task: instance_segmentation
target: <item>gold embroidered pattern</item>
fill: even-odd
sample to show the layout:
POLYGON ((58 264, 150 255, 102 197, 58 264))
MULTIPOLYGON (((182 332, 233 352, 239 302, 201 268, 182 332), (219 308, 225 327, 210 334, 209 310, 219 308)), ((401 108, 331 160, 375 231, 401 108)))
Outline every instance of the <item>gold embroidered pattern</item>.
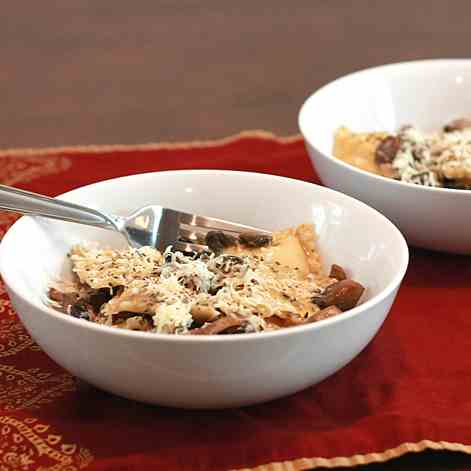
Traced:
MULTIPOLYGON (((13 318, 0 318, 0 358, 8 357, 13 355, 28 348, 32 350, 39 350, 39 347, 34 342, 24 328, 23 325, 13 318)), ((0 298, 0 313, 8 308, 10 313, 14 313, 9 309, 9 301, 0 298)))
MULTIPOLYGON (((26 182, 38 177, 61 172, 69 168, 71 164, 69 159, 65 157, 39 157, 35 156, 13 157, 4 156, 0 160, 1 167, 0 178, 0 182, 5 184, 12 185, 21 182, 26 182)), ((39 347, 33 341, 17 318, 8 299, 3 285, 0 280, 0 358, 3 358, 14 355, 28 348, 32 350, 39 350, 39 347)), ((0 241, 8 229, 19 217, 19 215, 6 212, 0 212, 0 241)))
POLYGON ((11 305, 11 303, 7 297, 4 286, 0 281, 0 358, 8 357, 16 354, 26 349, 29 349, 33 351, 40 351, 40 348, 34 342, 18 319, 11 305))
POLYGON ((18 183, 25 183, 39 177, 62 172, 68 169, 71 164, 70 159, 61 156, 49 157, 32 156, 12 157, 5 156, 1 158, 1 167, 0 182, 7 185, 14 185, 18 183))
POLYGON ((84 468, 93 461, 93 456, 88 449, 80 447, 76 444, 63 443, 63 436, 54 434, 48 425, 40 423, 37 418, 27 418, 22 420, 9 416, 0 416, 0 471, 12 471, 16 470, 27 471, 31 470, 52 471, 74 471, 84 468))
POLYGON ((76 390, 74 378, 67 372, 56 374, 41 371, 39 368, 31 368, 24 371, 16 368, 10 365, 0 365, 0 404, 3 410, 7 412, 24 409, 38 409, 41 405, 48 404, 65 393, 76 390))

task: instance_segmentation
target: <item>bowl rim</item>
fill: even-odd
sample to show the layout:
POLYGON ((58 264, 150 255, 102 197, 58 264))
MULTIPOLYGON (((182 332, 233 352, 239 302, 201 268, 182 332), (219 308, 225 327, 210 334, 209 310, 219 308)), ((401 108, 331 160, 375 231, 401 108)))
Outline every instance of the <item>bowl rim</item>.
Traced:
POLYGON ((395 185, 399 188, 405 188, 414 189, 427 192, 466 195, 465 194, 469 195, 465 197, 471 197, 471 190, 447 188, 425 186, 412 183, 395 180, 361 169, 334 156, 332 151, 327 153, 320 150, 319 147, 312 142, 306 129, 305 123, 307 120, 308 110, 315 97, 328 91, 332 88, 339 86, 343 81, 362 76, 376 73, 386 70, 414 67, 415 68, 424 67, 433 67, 449 65, 461 65, 471 67, 471 59, 463 58, 439 58, 433 59, 416 60, 388 63, 358 70, 339 77, 323 85, 310 94, 304 101, 298 113, 298 126, 304 139, 310 145, 322 156, 340 166, 348 170, 359 173, 359 174, 387 184, 395 185))
POLYGON ((61 194, 56 197, 67 196, 76 191, 112 182, 144 176, 157 175, 208 175, 212 176, 237 175, 248 178, 258 178, 268 180, 282 180, 296 184, 307 189, 314 187, 328 194, 335 194, 357 206, 376 215, 389 227, 400 248, 400 262, 392 279, 385 288, 368 300, 352 309, 330 318, 313 323, 266 332, 218 335, 196 336, 134 331, 84 321, 64 314, 45 304, 33 301, 21 294, 13 285, 9 270, 4 261, 5 246, 9 244, 16 231, 31 216, 22 216, 10 227, 0 242, 0 273, 8 290, 34 310, 38 310, 45 316, 49 315, 59 321, 104 334, 143 339, 152 339, 171 342, 188 342, 197 343, 218 342, 237 342, 261 340, 299 334, 312 330, 315 330, 344 321, 380 304, 399 288, 406 273, 409 262, 409 249, 404 237, 397 227, 387 218, 377 210, 356 199, 327 187, 292 178, 263 173, 226 170, 200 169, 188 169, 157 172, 149 172, 108 179, 82 186, 61 194))

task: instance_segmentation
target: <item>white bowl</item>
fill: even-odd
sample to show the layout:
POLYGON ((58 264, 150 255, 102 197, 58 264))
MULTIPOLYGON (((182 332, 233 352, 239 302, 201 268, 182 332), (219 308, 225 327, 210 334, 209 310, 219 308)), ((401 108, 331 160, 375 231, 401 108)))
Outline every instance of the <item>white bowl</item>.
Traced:
POLYGON ((0 246, 0 271, 13 304, 28 331, 48 355, 71 373, 102 389, 131 399, 163 405, 190 408, 219 408, 258 403, 293 393, 320 381, 348 363, 369 343, 383 322, 395 297, 408 263, 408 250, 404 239, 394 225, 380 214, 362 203, 329 189, 296 180, 260 174, 216 171, 178 171, 136 175, 102 182, 81 188, 62 195, 64 199, 119 213, 152 203, 241 222, 274 230, 306 222, 313 222, 318 230, 321 254, 326 265, 336 262, 349 270, 352 276, 367 287, 363 303, 349 312, 318 323, 267 333, 214 336, 183 336, 127 331, 95 324, 64 315, 44 305, 44 300, 49 282, 64 272, 67 251, 73 243, 86 240, 96 240, 115 247, 125 247, 119 234, 74 224, 24 216, 8 231, 0 246))
POLYGON ((308 98, 301 109, 299 116, 299 126, 304 137, 311 160, 322 181, 328 186, 361 200, 377 209, 393 221, 405 235, 409 243, 418 247, 471 255, 471 226, 469 219, 471 209, 471 191, 424 187, 381 177, 354 167, 332 156, 334 133, 341 125, 357 132, 367 132, 383 130, 393 132, 405 124, 411 124, 428 131, 440 129, 445 123, 458 117, 471 116, 471 60, 429 60, 394 64, 368 69, 345 76, 323 87, 308 98))

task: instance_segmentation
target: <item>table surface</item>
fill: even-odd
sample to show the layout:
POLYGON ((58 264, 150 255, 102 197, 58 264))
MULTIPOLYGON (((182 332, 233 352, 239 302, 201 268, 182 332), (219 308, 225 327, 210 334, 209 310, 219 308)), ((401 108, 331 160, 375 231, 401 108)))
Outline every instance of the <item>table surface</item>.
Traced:
MULTIPOLYGON (((214 0, 144 1, 131 5, 128 1, 100 2, 71 0, 67 2, 34 2, 19 0, 4 6, 0 21, 0 43, 2 47, 2 67, 0 71, 0 148, 66 145, 133 143, 211 139, 229 135, 247 129, 265 129, 284 135, 296 133, 298 109, 306 97, 319 86, 345 73, 384 63, 427 58, 466 57, 469 53, 469 21, 471 6, 470 0, 456 0, 452 3, 434 0, 410 2, 406 0, 384 1, 300 0, 292 3, 279 0, 252 2, 222 2, 214 0)), ((459 454, 431 452, 406 456, 387 464, 369 465, 368 469, 414 470, 471 469, 471 458, 459 454)))

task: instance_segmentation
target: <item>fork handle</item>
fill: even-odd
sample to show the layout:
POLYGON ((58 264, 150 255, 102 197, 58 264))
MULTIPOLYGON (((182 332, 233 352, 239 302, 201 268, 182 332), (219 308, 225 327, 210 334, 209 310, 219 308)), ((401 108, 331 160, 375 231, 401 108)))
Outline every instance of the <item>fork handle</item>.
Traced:
POLYGON ((0 185, 0 209, 6 211, 43 216, 44 217, 99 227, 107 229, 118 230, 117 226, 118 218, 100 212, 96 210, 72 203, 19 189, 4 185, 0 185))

